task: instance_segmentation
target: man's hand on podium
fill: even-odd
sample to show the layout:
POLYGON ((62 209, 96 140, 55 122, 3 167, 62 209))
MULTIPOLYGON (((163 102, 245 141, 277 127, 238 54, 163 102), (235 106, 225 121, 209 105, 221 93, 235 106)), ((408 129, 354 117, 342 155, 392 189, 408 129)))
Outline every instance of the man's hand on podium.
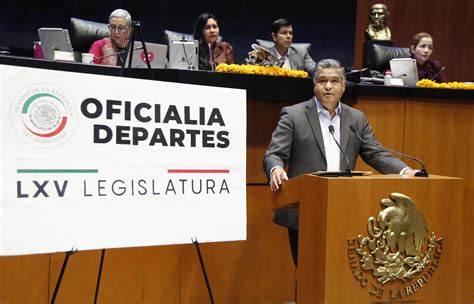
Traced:
POLYGON ((275 191, 279 190, 279 186, 284 182, 288 180, 288 178, 287 174, 284 169, 280 167, 277 167, 272 170, 271 175, 270 186, 272 191, 275 191))

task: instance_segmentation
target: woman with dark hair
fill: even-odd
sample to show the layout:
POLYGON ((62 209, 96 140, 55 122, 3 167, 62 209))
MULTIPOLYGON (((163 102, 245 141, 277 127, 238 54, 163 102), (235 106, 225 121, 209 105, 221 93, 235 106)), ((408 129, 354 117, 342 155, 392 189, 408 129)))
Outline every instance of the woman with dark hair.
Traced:
POLYGON ((225 42, 221 42, 217 41, 220 33, 219 28, 219 23, 217 19, 213 14, 207 13, 203 13, 198 17, 196 21, 193 35, 195 39, 199 41, 199 70, 214 70, 217 65, 221 63, 225 63, 230 64, 234 63, 233 48, 231 45, 225 42))
POLYGON ((414 36, 410 45, 410 49, 412 56, 417 62, 418 73, 419 79, 429 79, 434 80, 438 82, 448 82, 442 72, 444 68, 440 62, 435 60, 429 59, 433 51, 433 41, 432 36, 428 33, 424 32, 420 32, 414 36))

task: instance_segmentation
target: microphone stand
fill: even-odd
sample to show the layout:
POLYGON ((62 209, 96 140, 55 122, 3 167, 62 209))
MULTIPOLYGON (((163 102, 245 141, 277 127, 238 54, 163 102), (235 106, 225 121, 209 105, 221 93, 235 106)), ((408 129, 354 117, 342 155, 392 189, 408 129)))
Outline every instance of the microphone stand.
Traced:
POLYGON ((209 57, 209 61, 211 66, 211 70, 213 71, 215 70, 213 56, 211 43, 208 43, 209 57))
POLYGON ((444 65, 434 76, 429 79, 432 80, 433 80, 440 74, 444 71, 446 67, 444 65))
POLYGON ((338 142, 335 137, 334 134, 335 131, 333 125, 329 125, 329 130, 334 140, 344 157, 346 161, 347 166, 346 169, 340 172, 340 176, 344 176, 351 177, 353 176, 350 169, 349 161, 346 155, 338 142))
POLYGON ((363 142, 368 144, 385 150, 397 155, 404 157, 406 157, 419 163, 422 167, 422 169, 416 173, 415 172, 415 176, 420 177, 427 177, 429 176, 427 171, 424 165, 420 159, 413 157, 397 151, 384 147, 381 145, 364 140, 357 131, 353 125, 351 125, 350 128, 352 132, 356 134, 359 139, 363 142))
MULTIPOLYGON (((115 53, 99 57, 93 59, 89 62, 90 64, 94 63, 94 61, 110 57, 122 54, 128 51, 129 50, 125 50, 123 51, 122 51, 115 53)), ((144 47, 140 46, 133 49, 135 50, 144 49, 142 48, 144 47)))
MULTIPOLYGON (((129 54, 127 54, 127 58, 129 58, 128 71, 129 71, 128 76, 130 76, 131 67, 132 63, 134 47, 134 45, 136 38, 137 32, 140 36, 140 41, 141 41, 145 56, 145 58, 150 75, 150 79, 154 80, 153 70, 152 69, 150 63, 149 58, 144 39, 144 36, 142 26, 140 21, 133 21, 132 25, 133 25, 132 37, 131 38, 129 42, 127 47, 127 51, 129 51, 129 54)), ((124 72, 125 67, 125 63, 122 63, 121 68, 120 76, 122 77, 124 72)))

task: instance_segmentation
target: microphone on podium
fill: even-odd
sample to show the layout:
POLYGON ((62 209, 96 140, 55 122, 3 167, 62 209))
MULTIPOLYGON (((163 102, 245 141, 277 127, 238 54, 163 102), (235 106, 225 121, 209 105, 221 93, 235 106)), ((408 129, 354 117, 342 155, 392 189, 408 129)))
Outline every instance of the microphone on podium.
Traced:
POLYGON ((353 176, 351 172, 349 162, 347 157, 340 145, 336 139, 334 135, 335 130, 333 125, 329 125, 329 130, 331 135, 344 157, 346 161, 346 164, 347 166, 345 170, 341 171, 341 176, 346 176, 351 177, 353 176))
MULTIPOLYGON (((95 58, 88 63, 92 63, 96 60, 98 60, 106 58, 113 56, 119 55, 124 53, 128 51, 129 50, 125 50, 118 52, 114 53, 99 57, 95 58)), ((133 50, 138 50, 143 49, 143 46, 140 46, 133 48, 133 50)))
POLYGON ((419 163, 422 167, 422 169, 416 173, 415 172, 415 176, 422 177, 427 177, 429 176, 427 171, 424 165, 420 159, 416 158, 400 152, 384 147, 382 145, 364 140, 357 131, 355 127, 352 125, 350 125, 350 128, 353 133, 355 133, 360 140, 365 143, 382 149, 387 151, 391 153, 399 155, 415 161, 419 163))

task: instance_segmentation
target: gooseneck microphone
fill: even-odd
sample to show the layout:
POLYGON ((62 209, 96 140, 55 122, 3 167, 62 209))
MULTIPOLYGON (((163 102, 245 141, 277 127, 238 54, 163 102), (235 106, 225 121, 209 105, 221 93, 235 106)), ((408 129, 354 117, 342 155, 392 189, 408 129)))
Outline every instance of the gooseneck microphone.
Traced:
POLYGON ((355 133, 360 140, 365 143, 382 149, 401 156, 408 158, 417 162, 422 166, 422 169, 416 173, 415 172, 415 176, 420 177, 427 177, 429 176, 427 171, 424 165, 420 159, 416 158, 400 152, 384 147, 382 145, 364 140, 357 131, 355 127, 352 125, 350 125, 350 128, 353 133, 355 133))
POLYGON ((345 75, 349 75, 355 73, 361 73, 369 69, 367 68, 364 68, 356 70, 352 70, 350 71, 345 73, 345 75))
MULTIPOLYGON (((99 57, 95 58, 88 63, 93 63, 94 61, 110 57, 122 54, 128 51, 129 50, 125 50, 118 52, 114 53, 99 57)), ((138 50, 143 49, 143 46, 140 46, 133 48, 133 50, 138 50)))
POLYGON ((343 172, 341 169, 341 176, 347 176, 352 177, 352 174, 350 168, 349 162, 347 157, 340 145, 336 139, 334 135, 335 130, 333 125, 329 125, 329 128, 328 126, 331 135, 344 157, 346 161, 347 167, 343 172))
POLYGON ((430 80, 434 80, 440 73, 444 71, 446 67, 444 65, 435 75, 430 78, 430 80))
POLYGON ((211 43, 208 43, 209 57, 209 61, 211 66, 211 70, 213 71, 215 70, 213 56, 211 43))

